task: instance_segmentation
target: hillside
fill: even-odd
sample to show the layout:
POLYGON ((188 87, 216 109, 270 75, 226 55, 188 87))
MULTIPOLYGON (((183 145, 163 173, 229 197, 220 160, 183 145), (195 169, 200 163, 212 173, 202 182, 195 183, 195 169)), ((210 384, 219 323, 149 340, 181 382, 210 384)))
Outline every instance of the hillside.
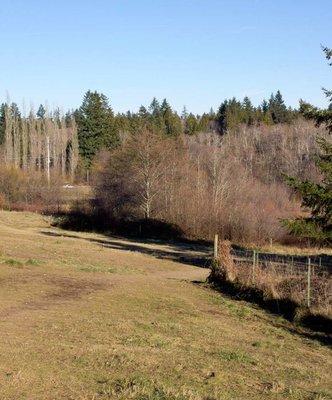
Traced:
POLYGON ((331 399, 331 350, 311 334, 244 302, 231 300, 212 290, 204 284, 208 271, 190 264, 200 252, 189 247, 137 242, 94 234, 63 231, 50 226, 50 219, 34 214, 0 211, 0 314, 1 318, 0 367, 0 399, 5 400, 29 399, 38 400, 64 399, 81 400, 129 399, 144 400, 193 399, 197 400, 256 399, 331 399))

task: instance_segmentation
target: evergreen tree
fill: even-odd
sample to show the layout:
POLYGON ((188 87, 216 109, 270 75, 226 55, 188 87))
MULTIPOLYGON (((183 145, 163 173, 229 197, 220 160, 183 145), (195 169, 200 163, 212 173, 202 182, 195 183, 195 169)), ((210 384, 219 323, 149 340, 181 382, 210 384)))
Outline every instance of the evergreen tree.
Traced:
MULTIPOLYGON (((311 215, 306 218, 298 218, 294 220, 288 220, 284 221, 285 226, 289 229, 292 234, 322 243, 332 243, 332 141, 322 138, 317 138, 320 149, 320 153, 317 157, 316 164, 322 176, 321 182, 302 181, 293 177, 286 177, 287 182, 302 198, 302 206, 311 211, 311 215)), ((324 123, 331 135, 332 132, 332 112, 329 110, 320 110, 304 103, 301 103, 301 110, 304 116, 315 121, 317 125, 324 123)), ((332 57, 331 50, 324 48, 325 53, 328 60, 332 57)), ((332 104, 331 92, 324 90, 327 96, 332 104)))
POLYGON ((157 99, 154 97, 149 107, 149 109, 153 117, 158 117, 160 114, 160 105, 157 99))
POLYGON ((184 106, 183 109, 181 116, 182 119, 185 120, 186 120, 186 119, 188 116, 188 112, 186 106, 184 106))
POLYGON ((248 96, 245 96, 243 100, 243 112, 244 118, 243 122, 247 124, 248 125, 252 125, 254 122, 254 113, 255 111, 253 106, 248 96))
POLYGON ((163 133, 167 136, 177 136, 181 134, 182 130, 182 124, 180 119, 178 115, 172 111, 172 110, 169 104, 166 99, 164 99, 160 108, 160 110, 163 120, 163 133))
POLYGON ((194 114, 190 113, 187 118, 186 120, 185 129, 185 133, 189 135, 193 135, 198 132, 199 126, 197 119, 194 114))
POLYGON ((21 113, 17 104, 13 102, 14 103, 11 103, 10 107, 10 111, 13 118, 17 118, 19 121, 21 118, 21 113))
POLYGON ((264 124, 269 125, 273 123, 269 105, 269 103, 264 99, 262 102, 260 107, 261 113, 259 113, 259 120, 264 123, 264 124))
POLYGON ((139 109, 139 112, 138 113, 140 118, 144 119, 145 121, 148 118, 149 114, 146 108, 142 105, 141 105, 139 109))
POLYGON ((103 147, 107 148, 111 148, 117 145, 119 139, 117 129, 113 112, 108 102, 108 98, 103 94, 96 92, 88 91, 85 95, 81 106, 75 114, 76 121, 78 126, 78 137, 80 154, 84 161, 85 167, 89 170, 93 158, 98 151, 103 147))
POLYGON ((241 103, 235 97, 231 99, 224 101, 219 108, 217 118, 219 124, 219 128, 222 133, 224 133, 237 127, 243 120, 243 108, 241 103))
POLYGON ((36 116, 37 114, 38 119, 44 119, 46 115, 46 110, 42 104, 41 103, 39 107, 36 116))
POLYGON ((160 111, 162 114, 171 109, 170 105, 167 100, 165 97, 165 100, 164 98, 160 107, 160 111))
POLYGON ((267 113, 269 110, 269 105, 268 103, 264 98, 261 105, 261 108, 263 113, 267 113))
POLYGON ((223 104, 222 102, 218 110, 217 116, 217 120, 219 125, 219 128, 222 133, 226 132, 228 127, 227 120, 227 116, 228 100, 224 100, 223 104))
POLYGON ((272 120, 275 124, 289 122, 289 118, 288 111, 280 91, 278 90, 276 94, 277 95, 271 95, 269 102, 269 109, 271 114, 272 120))
MULTIPOLYGON (((163 119, 161 107, 159 101, 154 97, 149 107, 148 108, 150 112, 150 119, 149 123, 150 129, 156 132, 160 132, 160 133, 165 131, 164 121, 163 119)), ((163 106, 165 110, 168 105, 167 100, 163 100, 163 106)))
POLYGON ((208 131, 209 129, 209 124, 212 118, 211 118, 210 114, 208 114, 204 113, 199 119, 198 126, 198 131, 201 132, 208 131))

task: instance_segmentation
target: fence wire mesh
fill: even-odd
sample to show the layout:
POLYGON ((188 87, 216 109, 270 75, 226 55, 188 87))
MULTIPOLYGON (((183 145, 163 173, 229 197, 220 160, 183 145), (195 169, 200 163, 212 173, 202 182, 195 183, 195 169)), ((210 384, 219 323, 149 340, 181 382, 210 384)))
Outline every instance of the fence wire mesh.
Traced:
POLYGON ((276 298, 286 298, 294 301, 299 304, 319 309, 330 315, 332 306, 332 264, 331 257, 327 256, 293 256, 268 253, 260 253, 254 250, 232 248, 231 253, 234 263, 236 276, 239 281, 247 285, 254 286, 269 292, 276 298))

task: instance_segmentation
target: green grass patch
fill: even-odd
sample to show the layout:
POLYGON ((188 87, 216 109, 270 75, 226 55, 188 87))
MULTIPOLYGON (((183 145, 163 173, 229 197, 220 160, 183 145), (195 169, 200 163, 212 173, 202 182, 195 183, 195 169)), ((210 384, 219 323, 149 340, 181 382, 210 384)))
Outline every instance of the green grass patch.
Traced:
POLYGON ((77 268, 81 271, 86 272, 97 272, 112 273, 116 273, 117 271, 117 269, 112 267, 105 267, 94 265, 87 265, 77 268))
POLYGON ((235 351, 221 350, 217 352, 217 353, 220 358, 226 361, 232 361, 239 362, 244 364, 248 364, 255 365, 256 361, 249 355, 241 351, 235 351))
POLYGON ((41 261, 36 259, 31 258, 26 261, 26 265, 33 266, 38 266, 42 264, 42 262, 41 261))
POLYGON ((24 264, 22 261, 13 258, 10 258, 2 260, 2 263, 12 267, 21 268, 23 268, 24 264))

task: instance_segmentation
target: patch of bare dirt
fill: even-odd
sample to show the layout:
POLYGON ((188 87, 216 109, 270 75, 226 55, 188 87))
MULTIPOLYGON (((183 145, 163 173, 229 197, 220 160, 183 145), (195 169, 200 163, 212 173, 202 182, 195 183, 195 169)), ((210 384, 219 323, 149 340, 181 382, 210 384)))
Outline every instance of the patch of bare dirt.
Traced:
MULTIPOLYGON (((64 276, 46 276, 42 274, 33 274, 36 280, 36 275, 45 283, 51 287, 49 289, 44 295, 37 299, 32 299, 26 302, 16 306, 14 306, 0 312, 0 319, 15 315, 21 312, 32 310, 45 310, 51 307, 62 303, 66 301, 78 299, 85 295, 88 295, 93 292, 101 290, 106 290, 110 288, 110 283, 105 280, 98 280, 92 281, 80 279, 76 279, 64 276)), ((30 280, 25 277, 21 277, 23 282, 26 282, 30 280)))
POLYGON ((93 281, 89 280, 75 279, 69 277, 61 276, 45 276, 45 282, 50 285, 57 287, 58 289, 46 294, 46 299, 51 300, 65 300, 78 298, 84 295, 89 294, 94 291, 101 290, 105 290, 109 287, 109 283, 104 280, 93 281))

